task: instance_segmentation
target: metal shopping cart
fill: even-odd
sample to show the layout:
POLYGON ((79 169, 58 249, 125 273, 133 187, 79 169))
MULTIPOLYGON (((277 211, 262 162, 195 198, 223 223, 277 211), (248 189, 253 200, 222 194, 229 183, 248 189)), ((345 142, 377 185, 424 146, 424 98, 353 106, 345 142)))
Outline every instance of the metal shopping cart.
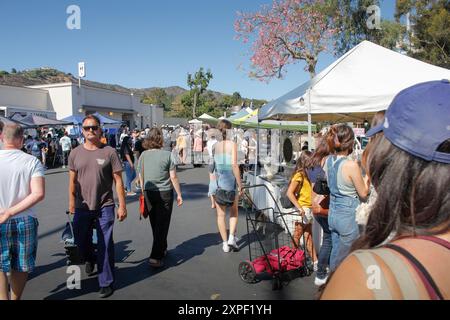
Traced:
POLYGON ((266 275, 270 276, 273 281, 272 290, 280 290, 284 284, 296 278, 308 276, 312 274, 313 270, 313 264, 311 258, 305 249, 305 240, 301 241, 295 241, 293 234, 293 229, 289 222, 295 223, 300 216, 297 211, 285 212, 281 210, 275 198, 266 185, 243 186, 243 195, 246 203, 252 204, 246 210, 247 232, 249 252, 249 260, 241 262, 238 270, 240 278, 247 283, 255 283, 259 281, 266 275), (265 208, 258 208, 253 201, 249 189, 264 188, 275 204, 275 207, 265 208))

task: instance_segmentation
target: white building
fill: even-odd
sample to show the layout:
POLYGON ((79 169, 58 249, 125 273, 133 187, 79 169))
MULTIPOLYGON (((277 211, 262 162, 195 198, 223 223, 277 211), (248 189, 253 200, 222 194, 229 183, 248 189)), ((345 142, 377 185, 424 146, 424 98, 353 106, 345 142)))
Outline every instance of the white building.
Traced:
POLYGON ((24 115, 35 114, 54 119, 61 119, 73 115, 85 115, 97 112, 107 117, 126 122, 130 128, 138 127, 139 128, 151 127, 155 124, 159 125, 163 125, 163 109, 155 106, 140 103, 141 96, 92 87, 84 85, 80 87, 76 84, 70 82, 55 84, 41 85, 26 87, 20 87, 0 86, 0 115, 10 116, 16 113, 20 113, 24 115))
POLYGON ((34 89, 23 87, 16 87, 0 85, 0 116, 4 116, 7 117, 12 116, 18 113, 23 115, 27 115, 31 114, 46 117, 52 119, 56 119, 57 113, 53 110, 51 100, 50 100, 48 91, 40 89, 34 89))

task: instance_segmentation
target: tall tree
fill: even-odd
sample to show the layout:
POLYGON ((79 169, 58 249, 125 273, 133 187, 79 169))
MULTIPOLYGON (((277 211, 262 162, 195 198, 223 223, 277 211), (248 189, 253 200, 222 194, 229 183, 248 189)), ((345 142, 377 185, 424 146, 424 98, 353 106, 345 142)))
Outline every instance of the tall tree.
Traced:
POLYGON ((412 26, 409 35, 409 43, 410 45, 408 54, 414 57, 432 64, 438 65, 446 68, 450 68, 450 0, 397 0, 396 7, 396 17, 398 21, 403 17, 409 16, 412 26))
POLYGON ((311 77, 315 76, 318 57, 320 53, 330 47, 330 42, 335 32, 332 27, 332 20, 329 14, 327 1, 321 0, 274 0, 272 6, 264 6, 257 13, 238 13, 238 18, 235 23, 235 30, 237 34, 237 39, 246 43, 254 39, 252 50, 253 55, 251 59, 252 69, 249 76, 268 81, 275 77, 281 78, 285 72, 286 65, 302 61, 306 62, 305 70, 309 72, 311 77))
POLYGON ((191 90, 192 95, 194 100, 192 109, 193 109, 192 115, 193 113, 193 119, 197 118, 196 117, 196 110, 199 96, 204 93, 209 85, 211 79, 213 79, 213 75, 209 69, 205 73, 203 68, 201 67, 194 75, 188 74, 187 79, 187 83, 191 90))

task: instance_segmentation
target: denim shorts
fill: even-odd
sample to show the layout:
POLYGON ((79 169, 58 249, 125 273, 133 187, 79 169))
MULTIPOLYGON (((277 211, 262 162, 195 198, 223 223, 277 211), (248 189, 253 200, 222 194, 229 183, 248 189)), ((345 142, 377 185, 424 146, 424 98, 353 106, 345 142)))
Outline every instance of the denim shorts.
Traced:
POLYGON ((38 237, 37 238, 39 222, 36 218, 30 216, 26 216, 8 220, 8 221, 0 225, 0 272, 8 273, 12 270, 19 272, 30 272, 34 270, 36 258, 38 237))

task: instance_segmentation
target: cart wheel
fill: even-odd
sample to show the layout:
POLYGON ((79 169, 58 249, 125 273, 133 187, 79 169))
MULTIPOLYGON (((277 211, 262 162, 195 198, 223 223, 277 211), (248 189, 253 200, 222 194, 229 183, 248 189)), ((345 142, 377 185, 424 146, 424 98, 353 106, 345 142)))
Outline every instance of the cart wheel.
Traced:
POLYGON ((277 277, 274 277, 272 284, 272 290, 274 291, 281 290, 282 288, 282 284, 280 278, 276 276, 277 277))
POLYGON ((239 275, 242 280, 247 283, 254 283, 256 279, 256 272, 251 262, 246 261, 239 263, 239 275))

